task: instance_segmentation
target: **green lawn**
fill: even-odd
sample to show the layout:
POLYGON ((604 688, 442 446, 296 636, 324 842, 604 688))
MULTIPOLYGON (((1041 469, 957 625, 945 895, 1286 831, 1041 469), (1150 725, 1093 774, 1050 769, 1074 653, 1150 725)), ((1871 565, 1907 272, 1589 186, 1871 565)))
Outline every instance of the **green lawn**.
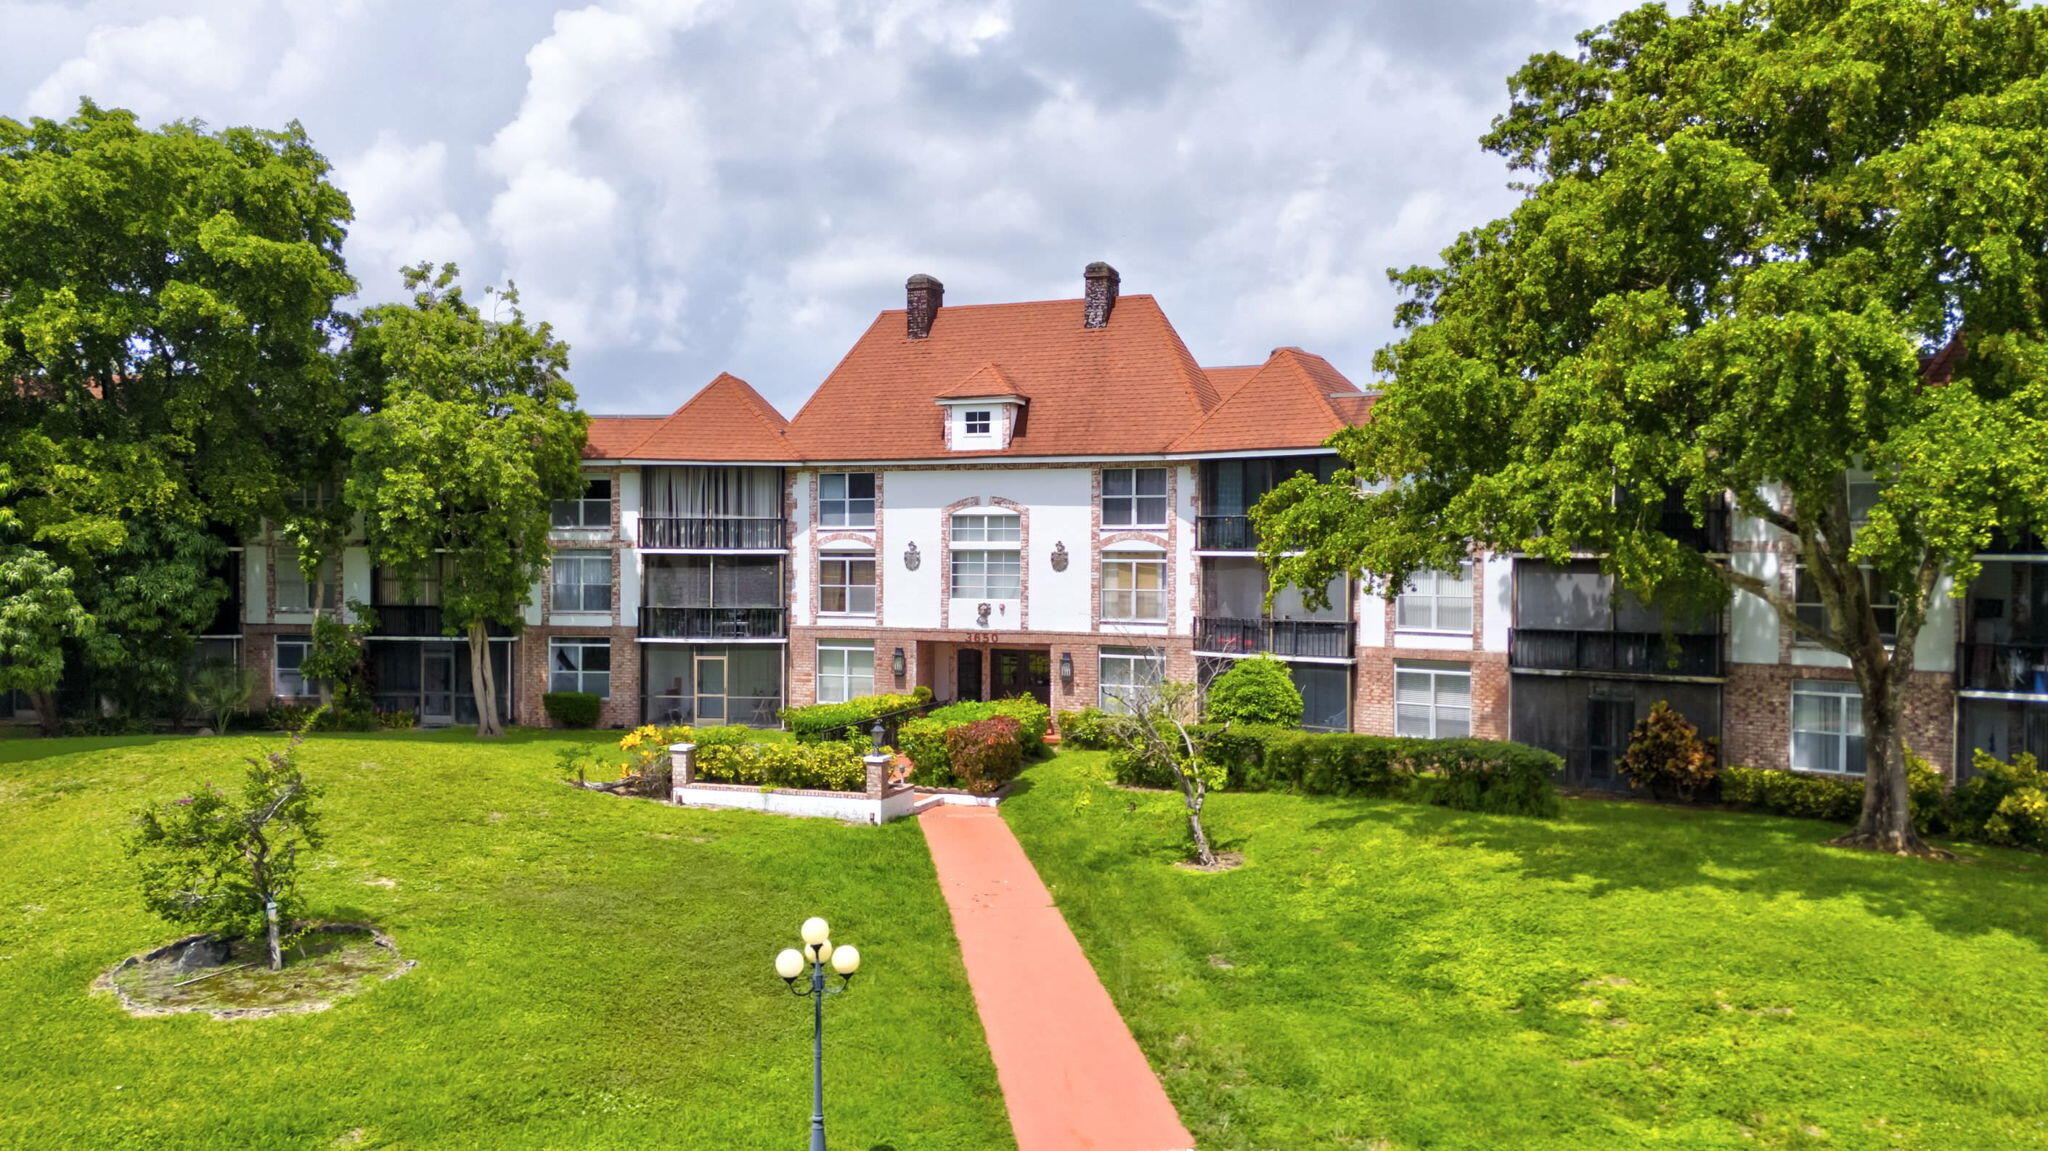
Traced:
POLYGON ((1820 846, 1837 829, 1817 823, 1606 801, 1568 801, 1558 822, 1480 816, 1391 802, 1250 794, 1213 797, 1209 829, 1247 864, 1225 875, 1184 873, 1177 796, 1119 790, 1106 783, 1100 754, 1065 754, 1026 773, 1029 788, 1002 807, 1203 1148, 2048 1148, 2048 858, 1968 847, 1953 864, 1878 858, 1820 846))
POLYGON ((809 1119, 809 1009, 773 977, 772 960, 808 914, 824 914, 867 958, 853 991, 828 1003, 828 1114, 835 1148, 991 1148, 1011 1145, 1002 1103, 927 851, 913 822, 871 829, 742 813, 702 813, 575 790, 556 782, 553 751, 572 736, 522 732, 486 745, 463 733, 314 737, 305 751, 308 774, 325 787, 329 858, 307 872, 308 895, 327 918, 379 923, 420 967, 321 1013, 247 1021, 130 1017, 86 985, 121 957, 181 934, 139 911, 119 843, 137 802, 172 797, 203 781, 233 782, 239 754, 278 742, 260 737, 0 740, 0 1147, 801 1147, 809 1119))

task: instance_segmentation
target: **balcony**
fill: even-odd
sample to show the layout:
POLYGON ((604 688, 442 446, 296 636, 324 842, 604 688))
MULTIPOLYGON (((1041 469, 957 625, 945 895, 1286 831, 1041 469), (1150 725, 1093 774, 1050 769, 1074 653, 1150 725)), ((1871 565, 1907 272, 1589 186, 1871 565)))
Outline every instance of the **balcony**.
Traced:
POLYGON ((1197 548, 1201 550, 1222 551, 1251 551, 1257 548, 1257 535, 1249 517, 1244 515, 1199 515, 1197 519, 1197 548))
POLYGON ((213 617, 199 634, 203 636, 240 636, 242 629, 242 602, 235 585, 231 585, 231 593, 221 601, 213 617))
POLYGON ((762 607, 692 607, 642 606, 639 615, 639 633, 642 638, 723 640, 739 639, 778 639, 785 636, 785 609, 762 607))
POLYGON ((783 520, 778 517, 642 517, 639 529, 639 547, 647 548, 721 550, 780 549, 786 546, 783 520))
POLYGON ((1659 519, 1658 530, 1683 544, 1709 554, 1720 554, 1728 552, 1731 518, 1729 509, 1725 505, 1706 508, 1701 523, 1695 525, 1689 512, 1676 508, 1666 508, 1659 519))
MULTIPOLYGON (((439 605, 379 604, 372 606, 375 622, 369 634, 373 637, 436 638, 445 637, 443 611, 439 605)), ((500 624, 487 624, 486 635, 493 637, 511 636, 510 627, 500 624)))
POLYGON ((1962 690, 2048 697, 2048 643, 1967 643, 1959 645, 1958 680, 1962 690))
POLYGON ((1351 624, 1343 621, 1318 621, 1201 617, 1196 620, 1195 646, 1198 651, 1234 654, 1265 653, 1280 656, 1352 658, 1351 624))
POLYGON ((1722 676, 1721 635, 1665 635, 1658 633, 1576 630, 1517 629, 1510 633, 1510 665, 1511 669, 1605 674, 1652 678, 1670 677, 1709 678, 1722 676))

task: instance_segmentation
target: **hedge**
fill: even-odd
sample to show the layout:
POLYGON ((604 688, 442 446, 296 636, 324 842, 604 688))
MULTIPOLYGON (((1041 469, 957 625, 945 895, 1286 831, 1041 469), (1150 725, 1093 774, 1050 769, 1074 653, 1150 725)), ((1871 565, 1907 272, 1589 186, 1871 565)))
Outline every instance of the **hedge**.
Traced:
POLYGON ((695 777, 705 781, 761 785, 767 787, 860 792, 866 788, 866 767, 861 751, 847 742, 787 743, 724 743, 700 744, 696 756, 695 777))
POLYGON ((1109 723, 1114 717, 1096 707, 1088 707, 1078 711, 1063 711, 1058 714, 1058 728, 1063 747, 1085 750, 1098 750, 1110 748, 1114 742, 1109 723))
POLYGON ((599 718, 602 700, 598 695, 581 692, 549 692, 542 695, 541 700, 544 712, 554 721, 567 728, 592 728, 599 718))
POLYGON ((947 736, 950 729, 1004 715, 1018 723, 1017 740, 1020 758, 1036 759, 1044 756, 1051 709, 1028 696, 1004 700, 959 702, 938 708, 924 716, 904 723, 899 730, 898 745, 913 763, 912 781, 926 786, 957 787, 964 783, 963 775, 955 769, 947 736))
POLYGON ((841 703, 817 704, 782 709, 778 715, 799 742, 839 741, 858 743, 869 738, 868 731, 878 718, 924 706, 931 701, 931 689, 920 685, 910 694, 881 694, 864 696, 841 703))
MULTIPOLYGON (((1922 835, 1942 835, 2008 846, 2048 849, 2048 772, 2041 772, 2033 756, 2020 754, 2009 764, 1979 750, 1972 759, 1976 774, 1950 791, 1941 774, 1916 755, 1908 758, 1909 805, 1915 828, 1922 835)), ((1859 817, 1864 789, 1864 777, 1825 775, 1784 770, 1728 766, 1721 770, 1721 793, 1724 801, 1764 813, 1852 824, 1859 817)))
MULTIPOLYGON (((1560 809, 1554 780, 1563 763, 1555 754, 1518 743, 1475 739, 1428 739, 1314 732, 1254 725, 1199 725, 1193 730, 1202 754, 1226 767, 1228 790, 1289 790, 1307 794, 1410 798, 1463 810, 1549 817, 1560 809)), ((1176 780, 1148 778, 1159 773, 1125 750, 1111 756, 1111 767, 1119 782, 1137 786, 1174 787, 1176 780)))

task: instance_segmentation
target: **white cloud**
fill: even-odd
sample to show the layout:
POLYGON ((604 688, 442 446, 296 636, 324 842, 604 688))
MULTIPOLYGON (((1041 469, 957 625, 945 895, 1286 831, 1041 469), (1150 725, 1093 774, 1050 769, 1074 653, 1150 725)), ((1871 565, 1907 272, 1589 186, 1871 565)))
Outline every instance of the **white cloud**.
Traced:
POLYGON ((350 195, 356 216, 346 248, 351 267, 371 300, 397 294, 402 284, 399 268, 422 261, 455 262, 469 270, 478 251, 472 232, 451 204, 448 189, 447 146, 438 140, 409 145, 392 132, 384 132, 367 151, 336 166, 334 182, 350 195))

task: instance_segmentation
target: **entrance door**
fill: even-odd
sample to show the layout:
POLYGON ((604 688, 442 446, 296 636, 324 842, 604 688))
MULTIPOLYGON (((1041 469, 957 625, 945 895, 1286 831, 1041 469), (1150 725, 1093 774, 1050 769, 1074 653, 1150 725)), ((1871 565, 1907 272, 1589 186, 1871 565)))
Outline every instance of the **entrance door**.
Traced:
POLYGON ((423 644, 420 708, 419 719, 422 725, 451 724, 455 718, 455 650, 448 644, 423 644))
POLYGON ((984 667, 983 652, 979 649, 962 649, 957 652, 956 690, 955 699, 962 701, 980 701, 983 697, 983 685, 984 667))
POLYGON ((1616 780, 1616 768, 1619 758, 1625 753, 1634 721, 1634 703, 1632 699, 1595 698, 1588 700, 1587 782, 1594 786, 1613 786, 1616 780))
POLYGON ((727 670, 725 653, 721 652, 697 652, 694 665, 696 685, 696 723, 703 725, 716 725, 727 723, 727 670))
POLYGON ((1028 695, 1050 707, 1051 660, 1049 651, 998 649, 994 652, 993 696, 998 699, 1028 695))

